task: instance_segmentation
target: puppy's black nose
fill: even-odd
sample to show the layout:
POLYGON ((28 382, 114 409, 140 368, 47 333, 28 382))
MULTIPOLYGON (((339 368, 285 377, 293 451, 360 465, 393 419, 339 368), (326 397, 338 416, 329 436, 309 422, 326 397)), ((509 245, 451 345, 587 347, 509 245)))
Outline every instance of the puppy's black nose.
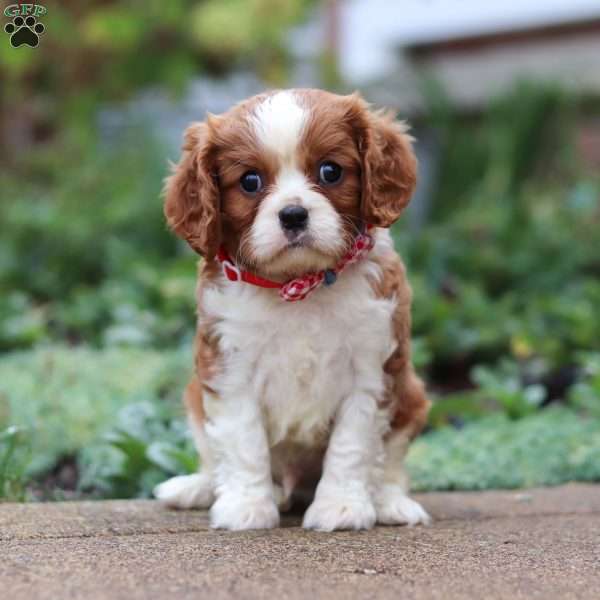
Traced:
POLYGON ((308 219, 308 212, 304 207, 297 205, 288 205, 279 212, 279 217, 281 225, 285 230, 292 231, 299 231, 306 228, 308 219))

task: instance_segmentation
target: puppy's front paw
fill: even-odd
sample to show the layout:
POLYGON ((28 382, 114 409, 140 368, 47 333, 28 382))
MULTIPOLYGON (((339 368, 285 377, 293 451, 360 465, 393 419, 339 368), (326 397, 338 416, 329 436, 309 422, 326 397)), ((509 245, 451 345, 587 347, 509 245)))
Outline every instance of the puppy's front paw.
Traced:
POLYGON ((367 494, 354 497, 340 493, 339 495, 330 495, 315 498, 305 514, 303 521, 303 527, 320 531, 349 530, 371 529, 374 525, 376 520, 376 513, 373 505, 367 494))
POLYGON ((217 529, 239 530, 260 529, 267 529, 277 527, 280 519, 277 507, 272 497, 253 497, 230 494, 222 494, 213 505, 210 512, 211 527, 217 529))
POLYGON ((402 488, 398 485, 388 485, 383 486, 379 491, 376 500, 377 522, 381 524, 392 525, 413 525, 422 524, 426 525, 430 523, 431 519, 421 505, 407 496, 402 488))

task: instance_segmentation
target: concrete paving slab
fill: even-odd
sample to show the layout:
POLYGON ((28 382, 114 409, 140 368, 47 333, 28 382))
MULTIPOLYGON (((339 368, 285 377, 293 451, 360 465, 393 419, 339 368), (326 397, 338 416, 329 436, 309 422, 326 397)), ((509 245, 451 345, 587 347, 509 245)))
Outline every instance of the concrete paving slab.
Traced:
POLYGON ((368 532, 315 533, 300 529, 298 516, 285 518, 283 527, 273 531, 227 532, 209 530, 205 512, 169 512, 150 500, 16 505, 0 505, 0 597, 15 600, 110 600, 214 598, 279 598, 344 599, 348 598, 475 599, 600 599, 600 486, 574 485, 526 491, 424 494, 417 497, 435 518, 433 526, 413 528, 380 527, 368 532))

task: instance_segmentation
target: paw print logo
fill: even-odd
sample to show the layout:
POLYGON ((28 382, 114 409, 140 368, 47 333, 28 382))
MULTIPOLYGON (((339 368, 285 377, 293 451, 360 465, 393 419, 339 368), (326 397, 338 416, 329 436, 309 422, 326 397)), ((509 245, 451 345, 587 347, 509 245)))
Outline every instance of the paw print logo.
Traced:
POLYGON ((37 46, 39 42, 39 36, 44 32, 45 28, 43 24, 37 21, 34 16, 29 16, 24 19, 22 16, 16 16, 11 23, 7 23, 4 28, 5 32, 10 35, 10 43, 15 48, 23 45, 27 45, 33 48, 37 46))

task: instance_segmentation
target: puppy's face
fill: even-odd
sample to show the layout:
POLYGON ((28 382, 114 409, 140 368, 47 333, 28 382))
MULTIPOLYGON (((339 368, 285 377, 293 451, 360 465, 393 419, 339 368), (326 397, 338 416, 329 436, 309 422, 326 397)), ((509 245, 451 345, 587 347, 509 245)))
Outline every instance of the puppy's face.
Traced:
POLYGON ((386 227, 395 221, 408 201, 415 184, 416 161, 403 126, 387 115, 371 112, 358 95, 340 96, 317 90, 294 90, 268 93, 246 100, 225 114, 191 126, 187 129, 183 157, 166 183, 165 212, 170 226, 202 255, 210 259, 222 243, 239 265, 274 278, 287 278, 333 266, 351 246, 354 236, 364 222, 386 227))

